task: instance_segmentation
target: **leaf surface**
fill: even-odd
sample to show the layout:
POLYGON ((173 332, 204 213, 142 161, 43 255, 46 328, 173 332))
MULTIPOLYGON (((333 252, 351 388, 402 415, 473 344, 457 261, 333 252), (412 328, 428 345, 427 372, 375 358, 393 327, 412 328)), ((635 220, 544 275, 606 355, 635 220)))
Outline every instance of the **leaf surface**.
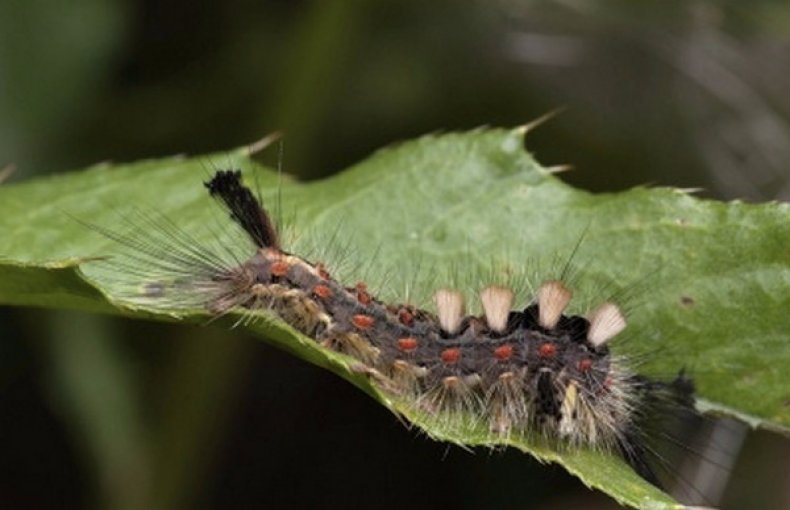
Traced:
MULTIPOLYGON (((331 179, 310 183, 282 182, 275 172, 258 167, 243 150, 188 159, 171 158, 92 168, 62 176, 0 187, 0 303, 203 321, 206 315, 201 310, 160 310, 126 306, 113 281, 94 270, 92 260, 125 250, 74 219, 123 230, 125 208, 161 213, 198 242, 216 242, 217 231, 229 228, 230 220, 214 208, 201 183, 214 165, 241 167, 249 183, 258 186, 274 216, 285 218, 290 250, 324 262, 348 285, 364 278, 381 297, 428 304, 430 292, 438 286, 460 286, 470 298, 485 285, 501 280, 514 286, 523 303, 542 277, 556 277, 568 264, 579 313, 609 298, 624 300, 630 313, 625 339, 614 342, 615 352, 644 355, 640 372, 670 378, 683 367, 694 377, 700 395, 715 409, 748 415, 753 424, 786 432, 790 426, 790 380, 782 373, 790 358, 790 209, 787 204, 723 203, 698 199, 680 190, 638 188, 615 194, 593 194, 567 186, 523 151, 525 129, 489 129, 464 133, 428 136, 385 149, 331 179)), ((561 463, 588 484, 633 507, 674 508, 673 500, 639 478, 621 460, 588 450, 559 451, 535 440, 513 437, 508 443, 543 460, 561 463)), ((389 400, 342 356, 324 350, 280 321, 266 319, 248 326, 267 340, 306 360, 338 373, 436 438, 466 445, 492 445, 485 431, 470 425, 463 433, 454 432, 389 400)))

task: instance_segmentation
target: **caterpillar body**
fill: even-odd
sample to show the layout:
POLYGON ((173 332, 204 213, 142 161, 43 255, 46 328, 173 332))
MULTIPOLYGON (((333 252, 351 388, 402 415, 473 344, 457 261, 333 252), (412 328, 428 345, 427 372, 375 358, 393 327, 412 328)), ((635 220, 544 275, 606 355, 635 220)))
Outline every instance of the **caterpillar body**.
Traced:
POLYGON ((224 256, 205 247, 191 246, 189 239, 179 237, 171 223, 154 227, 163 231, 164 238, 146 240, 99 228, 101 233, 133 249, 134 262, 127 267, 138 276, 148 276, 139 263, 157 266, 157 273, 171 276, 142 282, 133 302, 195 304, 215 316, 241 311, 252 321, 261 313, 272 313, 323 347, 352 357, 359 371, 369 375, 373 382, 392 398, 449 426, 471 418, 482 424, 495 440, 513 434, 541 436, 554 443, 594 448, 620 455, 646 480, 661 486, 654 468, 648 460, 649 448, 643 439, 646 422, 659 405, 693 410, 693 383, 682 374, 670 382, 655 381, 632 372, 626 360, 612 353, 607 345, 627 327, 624 314, 614 302, 603 302, 584 317, 565 313, 573 295, 567 284, 557 278, 541 283, 531 302, 516 306, 513 289, 492 285, 480 289, 481 314, 467 314, 463 293, 446 288, 435 291, 433 312, 407 303, 386 303, 376 297, 363 282, 349 286, 333 278, 331 269, 284 250, 275 224, 254 193, 242 183, 239 170, 218 170, 205 185, 210 195, 219 200, 252 243, 247 260, 224 256))

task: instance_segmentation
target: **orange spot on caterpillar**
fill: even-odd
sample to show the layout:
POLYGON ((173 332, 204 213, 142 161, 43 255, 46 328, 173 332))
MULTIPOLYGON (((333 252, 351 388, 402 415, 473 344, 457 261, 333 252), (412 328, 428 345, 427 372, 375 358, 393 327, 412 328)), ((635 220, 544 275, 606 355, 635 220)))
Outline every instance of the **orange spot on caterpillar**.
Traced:
POLYGON ((506 344, 498 347, 494 350, 494 357, 502 362, 511 358, 513 354, 513 348, 510 344, 506 344))
POLYGON ((358 314, 352 317, 351 321, 353 325, 357 328, 361 330, 366 330, 371 328, 375 324, 375 320, 371 317, 366 315, 358 314))
POLYGON ((440 355, 442 361, 447 364, 454 364, 460 359, 461 355, 461 351, 456 348, 449 348, 442 351, 440 355))
POLYGON ((589 371, 592 367, 593 363, 591 359, 587 358, 581 360, 577 363, 577 367, 579 371, 584 372, 589 371))
POLYGON ((557 349, 555 343, 547 342, 540 345, 538 349, 538 355, 543 358, 549 358, 553 357, 556 353, 557 349))
POLYGON ((405 338, 401 338, 397 340, 397 345, 400 351, 409 352, 416 350, 418 346, 418 343, 416 339, 411 337, 407 337, 405 338))
POLYGON ((284 261, 274 261, 271 266, 271 275, 278 277, 282 277, 286 275, 290 269, 290 264, 284 261))
POLYGON ((407 310, 403 308, 399 310, 398 315, 399 322, 407 326, 413 326, 414 321, 414 317, 412 313, 407 310))
POLYGON ((363 305, 368 305, 371 303, 372 299, 370 295, 367 291, 367 286, 364 282, 360 282, 356 284, 356 297, 358 302, 363 305))
POLYGON ((313 294, 322 299, 326 299, 332 297, 333 293, 331 289, 328 286, 319 284, 315 286, 313 290, 313 294))

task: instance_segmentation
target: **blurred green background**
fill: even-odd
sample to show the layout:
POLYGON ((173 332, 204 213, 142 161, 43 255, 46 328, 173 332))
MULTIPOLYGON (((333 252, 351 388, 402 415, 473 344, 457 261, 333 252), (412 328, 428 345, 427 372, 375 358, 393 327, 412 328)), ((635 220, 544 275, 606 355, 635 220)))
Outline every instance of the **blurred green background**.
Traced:
MULTIPOLYGON (((700 188, 705 197, 759 201, 790 200, 790 4, 782 1, 432 1, 260 1, 188 2, 184 0, 1 0, 0 5, 0 163, 16 163, 16 181, 107 160, 124 161, 182 153, 197 154, 241 146, 277 129, 285 133, 283 170, 307 180, 333 174, 382 146, 429 132, 522 124, 561 106, 564 112, 528 137, 528 148, 545 165, 572 164, 575 169, 562 177, 577 186, 596 191, 618 190, 645 183, 700 188)), ((342 380, 242 335, 216 329, 133 322, 74 313, 0 308, 0 506, 7 508, 184 508, 247 507, 370 508, 612 508, 616 505, 552 466, 540 466, 521 453, 468 452, 429 441, 406 429, 377 404, 342 380)), ((748 434, 720 503, 723 508, 790 508, 789 441, 765 433, 748 434)))

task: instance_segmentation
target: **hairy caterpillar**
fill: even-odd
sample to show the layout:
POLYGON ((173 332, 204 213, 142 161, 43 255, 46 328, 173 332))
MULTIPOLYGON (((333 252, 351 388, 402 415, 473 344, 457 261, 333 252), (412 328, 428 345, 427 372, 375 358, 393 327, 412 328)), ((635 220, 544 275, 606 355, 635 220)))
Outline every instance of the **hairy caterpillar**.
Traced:
POLYGON ((168 222, 155 225, 166 238, 128 237, 104 230, 107 235, 134 249, 130 256, 139 260, 127 267, 138 283, 131 301, 201 307, 217 317, 232 311, 242 311, 253 321, 263 312, 272 312, 323 346, 357 359, 358 367, 393 397, 450 425, 469 417, 483 422, 493 439, 514 434, 537 434, 557 443, 590 447, 621 454, 644 477, 655 482, 657 477, 645 459, 646 452, 640 436, 648 405, 670 403, 691 408, 691 382, 682 376, 667 384, 633 374, 625 361, 611 354, 606 345, 626 327, 624 315, 614 303, 603 303, 587 317, 564 314, 572 296, 567 283, 554 279, 541 284, 532 303, 514 311, 514 290, 490 285, 481 290, 482 315, 466 315, 463 296, 455 290, 439 289, 435 296, 435 313, 409 304, 386 304, 375 297, 363 283, 348 287, 333 278, 330 269, 283 250, 274 224, 253 193, 241 183, 238 171, 219 171, 206 185, 210 194, 221 201, 255 246, 241 259, 193 243, 168 222))

